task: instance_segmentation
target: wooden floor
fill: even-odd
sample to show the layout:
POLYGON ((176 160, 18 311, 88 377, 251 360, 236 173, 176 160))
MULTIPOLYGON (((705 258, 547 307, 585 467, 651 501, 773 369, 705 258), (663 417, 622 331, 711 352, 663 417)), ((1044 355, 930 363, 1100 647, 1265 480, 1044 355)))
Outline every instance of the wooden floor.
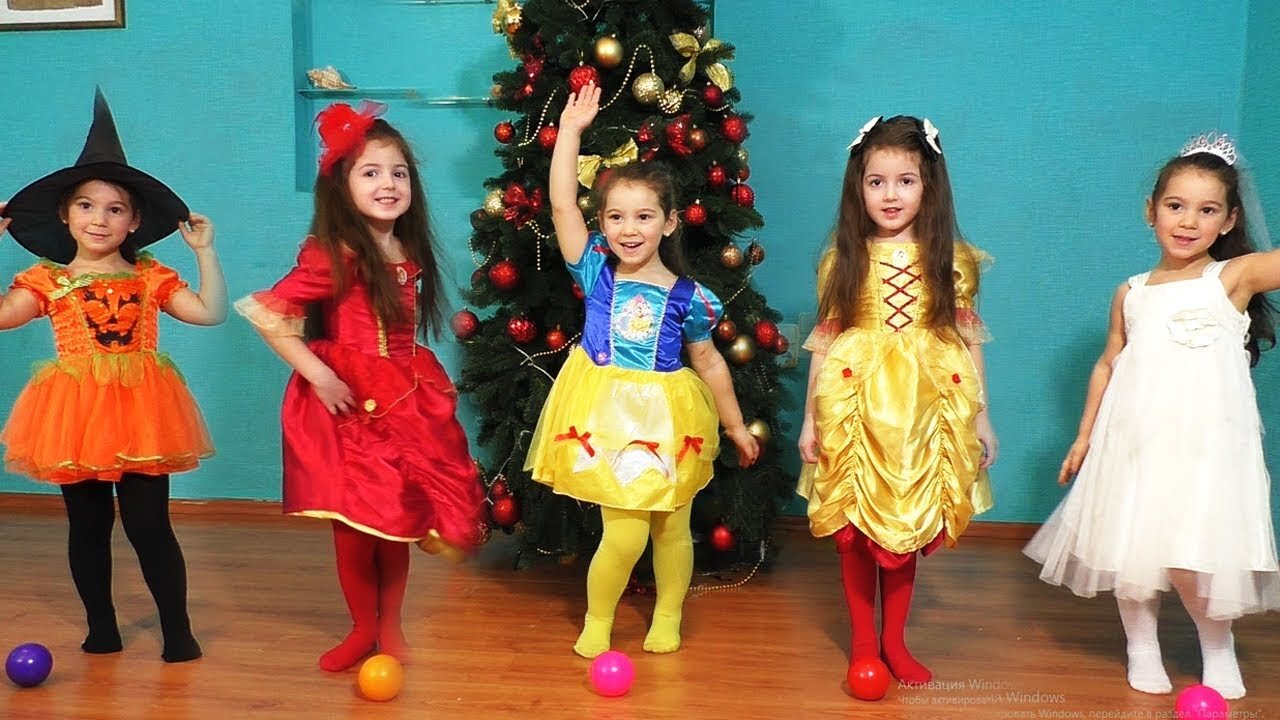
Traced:
MULTIPOLYGON (((798 528, 780 531, 776 567, 737 590, 705 593, 686 602, 685 647, 675 655, 653 656, 640 651, 652 596, 625 596, 615 625, 614 646, 634 658, 637 674, 633 691, 623 698, 599 698, 588 688, 587 663, 570 652, 584 609, 584 564, 511 571, 512 538, 497 535, 473 565, 454 566, 415 552, 406 612, 407 631, 416 651, 402 695, 389 703, 367 702, 354 692, 354 673, 327 674, 315 667, 318 654, 340 638, 349 625, 333 571, 328 529, 322 522, 281 518, 203 519, 180 515, 176 521, 189 564, 193 622, 207 655, 199 661, 175 666, 160 662, 158 626, 131 550, 117 530, 115 595, 127 649, 113 657, 81 654, 82 612, 66 570, 63 520, 55 515, 0 511, 0 569, 3 573, 0 649, 35 640, 52 648, 56 667, 50 680, 35 689, 0 686, 0 716, 8 720, 248 718, 510 718, 565 719, 726 718, 1156 718, 1173 716, 1174 696, 1149 696, 1129 690, 1124 679, 1122 633, 1111 598, 1086 600, 1040 582, 1016 543, 982 539, 923 561, 909 635, 913 650, 935 670, 935 688, 891 690, 875 704, 854 700, 841 689, 849 638, 834 552, 798 528)), ((1280 719, 1280 613, 1239 621, 1235 632, 1249 696, 1232 704, 1230 717, 1280 719)), ((1177 601, 1165 602, 1160 633, 1175 690, 1196 682, 1199 662, 1193 627, 1177 601)))

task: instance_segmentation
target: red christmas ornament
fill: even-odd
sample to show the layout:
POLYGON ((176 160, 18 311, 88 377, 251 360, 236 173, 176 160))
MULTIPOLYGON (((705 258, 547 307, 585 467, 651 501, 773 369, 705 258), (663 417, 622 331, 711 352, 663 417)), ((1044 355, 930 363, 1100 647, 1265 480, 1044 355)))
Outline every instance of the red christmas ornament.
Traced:
POLYGON ((636 138, 637 143, 642 144, 647 144, 653 142, 655 138, 654 129, 651 123, 647 122, 637 131, 636 138))
POLYGON ((775 347, 777 339, 780 335, 776 324, 768 320, 761 320, 756 323, 754 327, 754 336, 757 344, 762 347, 767 348, 775 347))
POLYGON ((690 128, 691 118, 690 114, 684 114, 673 119, 665 128, 667 144, 678 157, 690 157, 694 151, 688 144, 688 136, 690 128))
POLYGON ((525 75, 527 79, 530 83, 537 81, 542 74, 545 58, 536 56, 526 55, 523 63, 525 75))
POLYGON ((779 355, 786 355, 789 351, 789 340, 784 334, 779 333, 775 341, 773 348, 774 352, 779 355))
POLYGON ((546 332, 545 339, 550 350, 557 351, 563 348, 567 343, 567 335, 558 327, 546 332))
POLYGON ((533 83, 527 83, 515 92, 516 99, 521 100, 526 99, 532 95, 534 91, 533 83))
POLYGON ((723 186, 727 179, 727 174, 723 166, 716 164, 712 164, 707 172, 707 181, 710 186, 715 188, 719 188, 723 186))
POLYGON ((641 162, 649 162, 655 159, 659 153, 659 147, 655 145, 645 149, 641 156, 641 162))
POLYGON ((709 537, 710 545, 716 550, 720 552, 727 552, 733 549, 737 543, 733 533, 728 527, 723 524, 719 524, 711 530, 709 537))
POLYGON ((691 148, 695 151, 700 151, 704 149, 708 142, 708 136, 706 132, 700 128, 695 127, 689 132, 688 143, 691 148))
POLYGON ((495 126, 494 133, 495 138, 500 142, 504 144, 511 142, 515 136, 515 129, 513 124, 508 121, 504 121, 495 126))
POLYGON ((715 331, 716 338, 722 341, 727 342, 733 340, 737 335, 737 329, 735 323, 726 318, 721 320, 717 325, 715 331))
POLYGON ((482 288, 487 277, 487 268, 483 267, 479 267, 472 273, 471 280, 471 285, 473 289, 479 290, 482 288))
POLYGON ((558 136, 558 129, 553 125, 547 125, 540 130, 537 137, 540 146, 547 151, 553 150, 558 136))
POLYGON ((702 90, 702 98, 704 103, 709 107, 714 109, 720 107, 723 103, 724 99, 723 92, 719 87, 710 83, 702 90))
POLYGON ((503 292, 510 292, 518 286, 520 279, 520 273, 518 268, 512 261, 503 259, 489 268, 488 275, 490 282, 499 290, 503 292))
POLYGON ((750 176, 751 172, 749 166, 744 165, 740 168, 739 168, 736 174, 736 178, 740 181, 746 181, 750 176))
POLYGON ((731 200, 738 206, 746 208, 752 207, 755 199, 753 190, 747 185, 742 182, 733 186, 730 191, 731 200))
POLYGON ((471 339, 475 334, 478 328, 479 320, 475 313, 469 310, 464 309, 459 311, 453 315, 450 322, 451 328, 457 339, 465 341, 471 339))
POLYGON ((575 282, 574 282, 572 286, 572 292, 576 299, 580 301, 584 300, 585 294, 582 288, 575 282))
POLYGON ((537 335, 537 327, 533 322, 524 317, 514 317, 509 320, 507 327, 507 335, 515 342, 521 344, 527 344, 533 341, 537 335))
POLYGON ((508 495, 495 500, 490 510, 490 517, 497 526, 504 528, 512 528, 520 519, 520 509, 514 498, 508 495))
POLYGON ((599 74, 594 66, 586 65, 579 65, 570 71, 568 79, 570 90, 574 93, 578 93, 582 87, 590 83, 600 86, 600 80, 599 74))
POLYGON ((739 144, 745 140, 748 135, 747 125, 740 116, 732 115, 728 115, 722 121, 721 126, 721 130, 726 139, 735 144, 739 144))
POLYGON ((490 497, 497 499, 506 497, 510 494, 509 489, 503 480, 495 480, 491 486, 489 492, 490 497))
POLYGON ((684 212, 684 219, 686 223, 691 226, 700 226, 704 225, 708 217, 706 209, 699 201, 696 201, 687 207, 684 212))

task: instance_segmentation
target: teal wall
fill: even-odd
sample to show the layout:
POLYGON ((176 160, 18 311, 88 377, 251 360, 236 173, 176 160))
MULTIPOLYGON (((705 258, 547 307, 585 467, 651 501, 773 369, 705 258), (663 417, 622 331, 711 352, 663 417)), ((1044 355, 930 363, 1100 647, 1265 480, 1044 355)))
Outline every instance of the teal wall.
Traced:
MULTIPOLYGON (((1265 197, 1280 201, 1275 123, 1277 50, 1271 42, 1280 20, 1268 3, 1228 0, 1215 6, 1213 23, 1187 24, 1204 6, 1184 0, 1158 4, 1120 3, 1099 14, 1094 3, 951 3, 904 0, 886 4, 801 0, 786 3, 719 0, 714 34, 739 48, 733 67, 747 110, 757 115, 748 145, 768 258, 755 278, 789 322, 811 323, 814 264, 834 217, 846 143, 868 116, 901 113, 929 115, 942 131, 963 231, 998 258, 985 280, 982 310, 998 340, 988 350, 992 410, 1004 451, 994 474, 998 504, 987 520, 1040 521, 1058 501, 1055 470, 1075 431, 1089 369, 1102 345, 1109 294, 1124 277, 1147 268, 1157 257, 1140 213, 1156 169, 1193 132, 1210 127, 1239 132, 1250 160, 1274 173, 1261 181, 1265 197)), ((510 66, 505 44, 489 30, 490 4, 439 6, 333 0, 224 4, 128 0, 128 29, 0 34, 0 66, 8 70, 0 176, 0 198, 75 158, 86 129, 93 85, 102 83, 114 107, 130 160, 166 179, 198 210, 213 216, 233 298, 268 284, 285 270, 310 218, 310 197, 297 186, 313 165, 308 120, 325 102, 298 97, 306 67, 334 64, 361 87, 414 87, 429 95, 484 96, 493 72, 510 66)), ((220 455, 174 483, 177 495, 274 499, 278 496, 278 402, 287 373, 241 319, 211 330, 166 322, 161 343, 182 367, 210 421, 220 455)), ((393 99, 389 118, 414 139, 424 166, 428 195, 455 284, 466 282, 474 266, 466 249, 467 215, 482 198, 481 181, 498 170, 491 129, 504 115, 482 107, 443 107, 393 99)), ((0 406, 8 408, 26 376, 25 367, 51 352, 48 326, 40 323, 0 337, 9 376, 0 382, 0 406)), ((195 266, 179 239, 158 245, 156 254, 190 276, 195 266)), ((15 244, 0 242, 0 276, 11 276, 31 261, 15 244)), ((39 486, 11 475, 0 479, 0 491, 39 491, 39 486)), ((435 343, 447 368, 457 370, 457 348, 448 340, 435 343)), ((1280 405, 1263 392, 1264 419, 1280 427, 1280 405)), ((1274 357, 1259 373, 1274 374, 1274 357)))

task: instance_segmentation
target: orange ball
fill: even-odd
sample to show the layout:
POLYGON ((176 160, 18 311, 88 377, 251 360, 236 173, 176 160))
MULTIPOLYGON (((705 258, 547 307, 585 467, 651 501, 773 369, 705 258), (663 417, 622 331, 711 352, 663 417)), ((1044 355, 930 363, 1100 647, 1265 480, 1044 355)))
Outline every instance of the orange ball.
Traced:
POLYGON ((367 659, 361 666, 357 680, 359 691, 365 698, 375 701, 385 701, 395 698, 403 688, 404 672, 401 663, 390 655, 378 654, 367 659))

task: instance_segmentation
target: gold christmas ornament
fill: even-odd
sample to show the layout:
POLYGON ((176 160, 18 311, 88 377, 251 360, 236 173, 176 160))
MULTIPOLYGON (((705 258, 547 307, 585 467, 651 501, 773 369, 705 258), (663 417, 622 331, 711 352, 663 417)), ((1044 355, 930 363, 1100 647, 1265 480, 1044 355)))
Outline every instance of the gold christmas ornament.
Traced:
POLYGON ((594 206, 590 192, 585 194, 580 195, 577 200, 577 205, 584 214, 591 214, 594 210, 594 206))
POLYGON ((761 419, 756 419, 747 425, 748 432, 758 439, 761 445, 767 445, 771 437, 771 431, 769 425, 761 419))
POLYGON ((677 115, 680 111, 683 99, 683 94, 680 90, 672 89, 667 89, 661 95, 658 104, 660 109, 664 114, 671 115, 677 115))
POLYGON ((743 147, 739 145, 734 154, 736 159, 741 166, 747 166, 749 163, 749 152, 743 147))
POLYGON ((520 5, 514 0, 497 0, 492 19, 492 29, 495 34, 502 34, 513 35, 520 26, 522 19, 520 5))
POLYGON ((721 249, 720 260, 723 266, 729 269, 738 269, 743 263, 744 259, 744 255, 741 248, 731 243, 721 249))
POLYGON ((657 103, 665 89, 665 85, 659 76, 650 72, 639 75, 632 84, 632 91, 635 99, 643 104, 650 105, 657 103))
POLYGON ((614 68, 621 64, 624 56, 624 49, 622 44, 617 38, 610 36, 598 38, 594 47, 594 56, 598 65, 608 69, 614 68))
POLYGON ((499 218, 504 215, 506 208, 503 202, 503 191, 496 189, 489 192, 484 199, 482 207, 486 215, 492 218, 499 218))
POLYGON ((307 71, 307 76, 314 87, 322 89, 332 89, 336 90, 347 89, 353 89, 356 87, 343 80, 340 72, 334 66, 327 66, 322 68, 315 68, 307 71))
POLYGON ((739 334, 726 349, 725 353, 734 364, 739 366, 747 364, 754 358, 757 348, 755 341, 751 336, 744 334, 739 334))

